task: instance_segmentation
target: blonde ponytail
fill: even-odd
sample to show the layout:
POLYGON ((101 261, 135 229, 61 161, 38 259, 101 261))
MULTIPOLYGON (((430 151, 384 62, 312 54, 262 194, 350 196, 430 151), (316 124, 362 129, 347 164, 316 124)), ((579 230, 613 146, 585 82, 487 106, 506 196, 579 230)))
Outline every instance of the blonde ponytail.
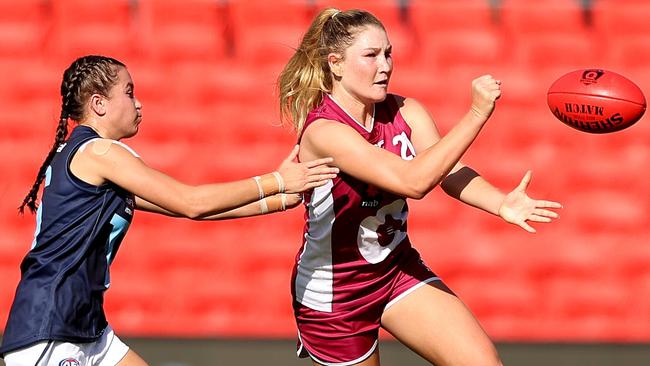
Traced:
POLYGON ((384 28, 380 21, 370 13, 360 10, 341 11, 333 8, 328 8, 321 11, 315 18, 303 37, 299 47, 285 66, 278 79, 278 90, 280 110, 283 121, 290 121, 299 136, 302 132, 308 113, 322 102, 324 93, 330 92, 332 87, 332 78, 327 59, 329 53, 338 53, 343 54, 345 49, 352 43, 355 32, 358 28, 372 24, 384 28))

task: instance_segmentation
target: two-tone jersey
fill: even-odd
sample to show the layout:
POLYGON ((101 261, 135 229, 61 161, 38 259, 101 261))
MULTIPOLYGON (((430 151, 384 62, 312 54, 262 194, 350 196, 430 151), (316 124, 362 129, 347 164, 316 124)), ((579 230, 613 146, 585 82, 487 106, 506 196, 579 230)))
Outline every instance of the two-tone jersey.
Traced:
MULTIPOLYGON (((406 232, 408 208, 405 198, 379 189, 341 172, 338 176, 323 186, 315 188, 311 193, 305 195, 305 222, 302 247, 297 255, 293 276, 293 289, 294 301, 315 310, 327 312, 337 311, 337 304, 347 303, 349 299, 372 293, 373 288, 390 276, 401 253, 405 253, 411 246, 406 232)), ((395 96, 389 94, 385 100, 375 104, 372 128, 368 129, 353 118, 329 95, 325 95, 322 104, 308 114, 304 129, 318 119, 334 120, 351 127, 371 144, 395 154, 406 160, 412 159, 416 153, 410 141, 411 129, 401 115, 395 96)), ((372 169, 372 162, 368 162, 368 169, 372 169)))
POLYGON ((95 341, 108 326, 103 308, 103 297, 110 284, 109 267, 128 228, 134 212, 134 195, 111 183, 95 186, 87 183, 74 176, 70 169, 70 163, 75 153, 87 143, 101 136, 87 126, 78 126, 72 131, 68 140, 60 146, 46 172, 43 194, 37 213, 37 223, 32 247, 21 264, 21 278, 17 288, 0 349, 0 355, 45 340, 63 341, 77 343, 95 341))

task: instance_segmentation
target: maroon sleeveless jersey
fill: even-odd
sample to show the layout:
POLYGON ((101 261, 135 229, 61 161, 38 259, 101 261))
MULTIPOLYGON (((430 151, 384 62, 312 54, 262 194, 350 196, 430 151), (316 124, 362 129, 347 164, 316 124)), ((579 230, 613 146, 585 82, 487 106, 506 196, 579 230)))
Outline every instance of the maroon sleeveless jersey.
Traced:
MULTIPOLYGON (((302 247, 297 255, 293 276, 293 289, 294 301, 315 310, 330 312, 342 310, 337 305, 361 300, 380 295, 372 290, 379 288, 392 276, 400 256, 409 252, 411 245, 406 232, 408 209, 405 198, 379 189, 342 172, 334 179, 305 196, 305 223, 302 247)), ((372 126, 369 130, 353 118, 335 102, 330 95, 325 95, 322 103, 307 116, 304 130, 315 120, 323 119, 332 120, 350 126, 371 144, 391 152, 406 160, 412 159, 416 153, 410 141, 411 129, 401 116, 395 96, 389 94, 384 101, 375 104, 372 126)), ((367 161, 367 169, 373 169, 373 161, 367 161)))

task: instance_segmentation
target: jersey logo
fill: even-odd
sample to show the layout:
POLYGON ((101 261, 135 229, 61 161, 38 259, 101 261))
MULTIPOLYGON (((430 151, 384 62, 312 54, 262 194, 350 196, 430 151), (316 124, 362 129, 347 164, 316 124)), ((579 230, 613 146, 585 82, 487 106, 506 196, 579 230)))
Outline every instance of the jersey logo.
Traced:
POLYGON ((378 210, 375 215, 366 217, 359 225, 359 229, 357 239, 357 243, 361 256, 370 263, 374 264, 379 263, 385 259, 406 237, 406 222, 408 214, 406 203, 403 199, 399 199, 383 207, 378 210))
POLYGON ((61 366, 80 366, 80 362, 73 358, 67 358, 61 361, 60 361, 58 365, 61 366))
POLYGON ((381 192, 375 187, 369 184, 366 190, 366 196, 363 197, 359 207, 366 208, 375 208, 379 207, 381 198, 381 192))
POLYGON ((134 215, 133 214, 134 205, 134 201, 132 198, 128 197, 125 199, 127 207, 125 209, 125 213, 130 216, 134 215))

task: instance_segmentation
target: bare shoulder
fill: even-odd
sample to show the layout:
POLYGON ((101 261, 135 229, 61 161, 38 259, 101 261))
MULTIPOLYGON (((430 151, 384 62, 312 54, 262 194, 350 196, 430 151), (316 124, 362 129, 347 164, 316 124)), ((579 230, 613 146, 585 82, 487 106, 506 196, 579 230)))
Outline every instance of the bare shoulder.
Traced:
POLYGON ((121 161, 128 160, 139 160, 139 155, 127 145, 119 141, 102 138, 91 140, 77 155, 82 159, 86 159, 94 161, 101 164, 111 163, 114 164, 121 161))
POLYGON ((123 171, 123 167, 130 161, 134 161, 134 156, 131 152, 132 150, 127 146, 110 139, 98 138, 85 142, 73 156, 70 166, 71 172, 78 178, 90 184, 99 185, 105 182, 106 178, 106 172, 112 170, 119 171, 123 171))
POLYGON ((396 95, 395 97, 400 110, 400 113, 408 125, 412 128, 418 128, 418 126, 430 126, 435 125, 434 121, 427 109, 420 101, 414 98, 398 96, 396 95))
POLYGON ((406 97, 399 97, 402 98, 400 104, 398 100, 398 103, 400 106, 400 110, 402 114, 405 118, 410 117, 418 117, 423 115, 430 116, 425 106, 418 100, 414 98, 406 97))

